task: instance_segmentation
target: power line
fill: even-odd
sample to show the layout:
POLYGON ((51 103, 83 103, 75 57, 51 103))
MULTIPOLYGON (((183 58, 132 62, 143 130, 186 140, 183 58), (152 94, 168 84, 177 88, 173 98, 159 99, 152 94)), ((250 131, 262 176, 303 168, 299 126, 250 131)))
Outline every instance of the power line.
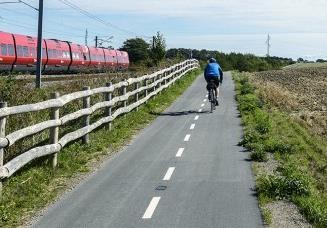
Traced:
POLYGON ((16 0, 18 1, 12 1, 0 2, 0 4, 11 4, 20 3, 25 5, 37 11, 38 11, 38 8, 37 8, 33 6, 28 3, 25 3, 27 2, 20 0, 16 0))
MULTIPOLYGON (((139 34, 133 32, 122 28, 106 21, 102 19, 95 15, 94 15, 87 11, 83 9, 78 6, 67 0, 57 0, 75 10, 88 17, 108 27, 115 28, 115 29, 125 33, 128 34, 130 34, 136 36, 140 36, 139 34)), ((142 35, 141 37, 147 38, 148 40, 149 36, 146 36, 142 35)))
MULTIPOLYGON (((11 25, 18 27, 24 28, 30 30, 28 31, 36 32, 36 30, 37 28, 31 25, 19 23, 20 24, 10 21, 9 21, 2 17, 0 17, 0 22, 11 25)), ((45 30, 44 33, 50 34, 63 36, 67 36, 67 35, 79 38, 84 37, 83 35, 77 35, 73 34, 61 33, 53 31, 45 30)))

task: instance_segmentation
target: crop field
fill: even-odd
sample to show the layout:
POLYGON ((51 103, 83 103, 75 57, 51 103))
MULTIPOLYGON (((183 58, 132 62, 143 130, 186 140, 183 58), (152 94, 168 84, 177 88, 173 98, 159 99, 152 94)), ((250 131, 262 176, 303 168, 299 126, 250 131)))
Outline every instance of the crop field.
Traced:
POLYGON ((314 68, 327 67, 327 62, 323 62, 321 63, 298 63, 286 66, 286 67, 283 68, 285 69, 297 69, 310 68, 314 68))
POLYGON ((259 88, 261 89, 265 100, 268 100, 270 104, 290 113, 301 121, 308 125, 313 131, 315 133, 321 136, 327 136, 327 67, 308 67, 306 68, 299 68, 287 69, 276 71, 270 71, 255 73, 252 78, 253 83, 259 88))
MULTIPOLYGON (((288 202, 292 202, 297 206, 300 213, 313 225, 319 227, 327 227, 327 145, 326 141, 327 135, 327 67, 309 67, 305 68, 296 68, 254 73, 234 73, 234 78, 236 82, 237 98, 244 128, 244 136, 241 144, 251 151, 250 157, 255 162, 253 166, 256 179, 256 185, 260 204, 265 222, 273 227, 286 227, 281 223, 280 214, 292 207, 288 202), (277 205, 282 203, 288 205, 281 208, 277 205)), ((287 218, 294 216, 295 210, 287 214, 287 218)), ((295 221, 296 215, 289 222, 295 221)), ((307 227, 303 224, 298 227, 307 227)), ((296 220, 301 223, 301 219, 296 220)))

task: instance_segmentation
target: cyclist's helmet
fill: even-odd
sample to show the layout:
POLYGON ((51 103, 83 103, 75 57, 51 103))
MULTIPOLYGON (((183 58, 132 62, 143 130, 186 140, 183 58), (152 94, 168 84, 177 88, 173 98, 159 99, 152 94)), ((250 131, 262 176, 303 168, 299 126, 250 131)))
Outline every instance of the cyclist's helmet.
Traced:
POLYGON ((216 63, 217 62, 215 58, 210 58, 209 61, 209 63, 216 63))

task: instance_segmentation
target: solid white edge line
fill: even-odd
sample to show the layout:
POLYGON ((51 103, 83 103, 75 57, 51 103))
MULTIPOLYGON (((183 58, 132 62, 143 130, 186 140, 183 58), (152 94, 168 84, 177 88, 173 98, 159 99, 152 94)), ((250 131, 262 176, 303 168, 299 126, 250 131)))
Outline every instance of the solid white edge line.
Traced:
POLYGON ((199 115, 195 116, 194 120, 198 120, 199 119, 199 115))
POLYGON ((184 141, 189 141, 191 135, 189 134, 187 134, 184 139, 184 141))
POLYGON ((176 154, 176 157, 181 157, 184 151, 184 148, 179 148, 176 154))
POLYGON ((152 218, 152 216, 159 202, 161 197, 153 197, 142 218, 144 219, 148 219, 152 218))
POLYGON ((170 179, 175 169, 175 167, 169 167, 163 179, 165 181, 171 180, 170 179))
POLYGON ((204 107, 205 105, 206 104, 201 104, 201 107, 204 107))
POLYGON ((195 124, 193 124, 195 123, 191 124, 190 129, 191 130, 193 130, 195 128, 195 124))

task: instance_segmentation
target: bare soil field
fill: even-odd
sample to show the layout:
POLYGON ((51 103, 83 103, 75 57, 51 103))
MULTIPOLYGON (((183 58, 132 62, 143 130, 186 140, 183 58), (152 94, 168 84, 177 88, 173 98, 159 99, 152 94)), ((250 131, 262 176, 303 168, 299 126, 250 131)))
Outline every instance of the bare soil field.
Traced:
POLYGON ((297 68, 274 71, 269 71, 256 73, 251 76, 251 81, 261 90, 264 100, 268 101, 270 105, 277 107, 283 111, 287 111, 304 123, 315 133, 321 136, 327 137, 327 67, 308 67, 306 68, 297 68))

